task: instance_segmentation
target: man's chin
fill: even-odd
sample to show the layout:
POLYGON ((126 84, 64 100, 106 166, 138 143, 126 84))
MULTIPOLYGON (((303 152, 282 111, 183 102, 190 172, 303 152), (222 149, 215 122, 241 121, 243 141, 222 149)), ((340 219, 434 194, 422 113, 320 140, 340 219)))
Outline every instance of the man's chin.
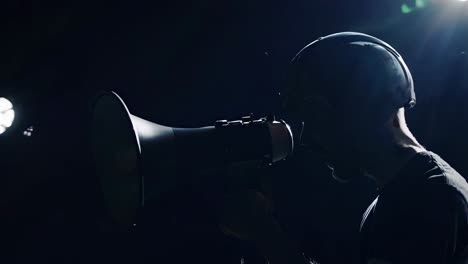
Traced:
POLYGON ((362 175, 362 171, 360 169, 351 167, 343 166, 332 165, 328 163, 327 162, 327 166, 331 169, 333 179, 341 183, 347 183, 362 175))

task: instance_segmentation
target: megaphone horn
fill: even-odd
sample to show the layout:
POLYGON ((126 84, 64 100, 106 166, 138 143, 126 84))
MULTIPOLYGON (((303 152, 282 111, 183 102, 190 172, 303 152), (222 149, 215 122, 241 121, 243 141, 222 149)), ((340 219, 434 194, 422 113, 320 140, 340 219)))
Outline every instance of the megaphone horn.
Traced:
POLYGON ((273 117, 257 119, 246 117, 236 121, 219 120, 212 126, 197 128, 176 128, 160 125, 143 119, 131 114, 122 99, 114 92, 105 92, 98 96, 93 109, 93 141, 96 170, 99 177, 105 205, 114 221, 118 224, 128 227, 135 223, 138 208, 142 207, 145 201, 173 189, 184 180, 177 176, 177 171, 181 168, 187 168, 195 170, 201 170, 229 164, 246 162, 271 163, 284 159, 293 151, 293 138, 289 126, 283 121, 276 121, 273 117))

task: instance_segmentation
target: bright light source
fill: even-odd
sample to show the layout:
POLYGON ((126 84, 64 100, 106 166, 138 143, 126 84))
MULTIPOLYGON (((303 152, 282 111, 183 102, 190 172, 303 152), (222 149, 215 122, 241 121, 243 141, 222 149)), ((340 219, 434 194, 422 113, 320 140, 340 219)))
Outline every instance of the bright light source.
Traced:
POLYGON ((406 4, 403 4, 401 7, 401 12, 404 14, 408 14, 412 12, 414 10, 406 4))
POLYGON ((0 134, 4 133, 12 124, 14 120, 15 116, 15 114, 12 103, 8 100, 6 98, 0 97, 0 134))

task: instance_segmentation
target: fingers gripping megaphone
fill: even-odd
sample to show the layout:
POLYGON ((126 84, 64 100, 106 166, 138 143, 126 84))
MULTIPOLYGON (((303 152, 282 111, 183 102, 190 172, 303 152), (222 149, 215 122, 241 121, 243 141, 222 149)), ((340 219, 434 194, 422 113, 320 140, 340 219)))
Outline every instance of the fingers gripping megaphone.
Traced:
POLYGON ((138 209, 143 206, 145 201, 172 190, 184 181, 185 174, 177 173, 181 168, 196 170, 203 170, 230 164, 248 162, 256 162, 270 164, 286 158, 293 150, 293 138, 289 126, 283 121, 277 121, 272 118, 263 118, 255 120, 249 116, 236 121, 219 120, 212 126, 196 128, 176 128, 160 125, 143 119, 131 114, 122 99, 115 92, 106 92, 98 96, 94 104, 92 125, 93 145, 96 171, 99 178, 105 206, 108 210, 110 215, 117 224, 128 227, 135 223, 138 209))

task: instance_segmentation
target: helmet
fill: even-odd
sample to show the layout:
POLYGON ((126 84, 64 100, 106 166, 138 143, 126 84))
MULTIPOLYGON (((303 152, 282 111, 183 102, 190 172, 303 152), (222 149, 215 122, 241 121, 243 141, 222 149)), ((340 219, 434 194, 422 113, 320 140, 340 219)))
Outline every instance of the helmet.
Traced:
POLYGON ((343 32, 320 38, 306 46, 295 56, 290 65, 289 86, 283 103, 285 114, 297 121, 301 121, 302 127, 294 132, 299 137, 296 141, 300 147, 304 146, 307 151, 311 150, 323 156, 332 169, 334 178, 342 182, 347 182, 363 172, 360 168, 355 166, 354 162, 344 157, 355 156, 353 152, 347 153, 345 148, 341 148, 350 142, 349 135, 356 133, 361 137, 372 140, 367 131, 381 128, 401 107, 410 108, 414 106, 416 101, 412 76, 407 66, 397 51, 388 44, 374 37, 365 34, 353 32, 343 32), (315 140, 311 138, 307 128, 308 120, 316 120, 311 116, 319 116, 326 122, 333 119, 328 115, 333 115, 340 125, 336 127, 326 128, 334 123, 316 126, 314 130, 323 129, 330 139, 337 153, 326 151, 315 140), (326 117, 322 116, 324 112, 328 113, 326 117), (359 129, 352 129, 354 125, 359 129), (306 126, 304 131, 304 122, 306 126))
POLYGON ((414 106, 416 101, 412 76, 406 64, 396 50, 383 41, 369 35, 353 32, 342 32, 319 38, 305 47, 295 56, 291 63, 289 78, 289 87, 284 104, 284 109, 287 113, 302 116, 306 113, 306 107, 314 96, 323 96, 332 105, 334 110, 346 113, 353 112, 365 118, 367 122, 382 122, 387 120, 401 107, 410 108, 414 106))

